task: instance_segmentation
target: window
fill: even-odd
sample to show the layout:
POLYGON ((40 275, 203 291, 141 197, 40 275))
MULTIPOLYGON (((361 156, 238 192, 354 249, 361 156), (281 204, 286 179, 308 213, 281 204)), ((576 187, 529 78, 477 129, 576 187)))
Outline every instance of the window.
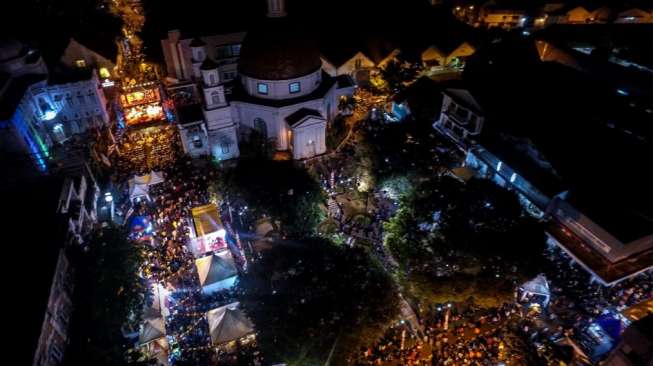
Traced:
POLYGON ((289 91, 292 95, 292 93, 296 93, 300 92, 300 82, 294 82, 289 84, 289 91))
POLYGON ((223 154, 229 153, 229 144, 227 143, 222 143, 221 145, 221 149, 223 154))
POLYGON ((53 132, 55 139, 59 142, 63 142, 65 139, 66 138, 62 123, 58 123, 53 126, 53 132))
POLYGON ((211 93, 211 100, 212 104, 219 104, 223 101, 221 101, 220 93, 216 91, 215 91, 211 93))
POLYGON ((215 75, 213 73, 209 75, 210 83, 210 85, 214 85, 216 83, 215 79, 215 75))
POLYGON ((263 94, 267 95, 268 93, 268 85, 264 83, 258 83, 257 85, 257 89, 259 94, 263 94))
POLYGON ((105 67, 103 67, 99 69, 99 74, 101 78, 105 79, 110 77, 110 74, 107 68, 105 67))
POLYGON ((230 45, 218 46, 216 49, 216 55, 217 59, 221 59, 234 57, 238 57, 240 54, 240 48, 241 48, 240 44, 232 44, 234 45, 230 45))
POLYGON ((49 348, 49 359, 56 361, 53 363, 57 363, 61 362, 63 355, 59 347, 55 343, 51 343, 51 344, 49 348))
POLYGON ((76 67, 81 68, 86 68, 86 61, 83 59, 79 59, 75 61, 75 63, 76 67))
POLYGON ((192 141, 195 148, 201 148, 203 145, 201 138, 199 135, 195 135, 194 137, 193 135, 192 141))

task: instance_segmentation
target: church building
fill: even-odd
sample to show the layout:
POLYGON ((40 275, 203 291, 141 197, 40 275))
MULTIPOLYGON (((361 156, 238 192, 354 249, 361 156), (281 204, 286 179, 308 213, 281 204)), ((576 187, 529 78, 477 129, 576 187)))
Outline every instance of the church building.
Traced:
MULTIPOLYGON (((238 46, 228 61, 237 64, 237 77, 225 81, 224 63, 202 38, 195 38, 187 46, 191 48, 193 69, 189 79, 197 84, 201 95, 203 121, 197 121, 197 114, 187 122, 180 118, 180 128, 184 147, 190 155, 210 154, 214 159, 225 160, 238 157, 240 153, 238 143, 254 134, 259 134, 272 143, 277 151, 289 151, 294 159, 305 159, 326 153, 326 131, 330 122, 338 113, 338 103, 341 97, 353 95, 355 84, 349 75, 331 76, 322 69, 322 62, 316 42, 305 36, 306 32, 290 16, 286 16, 284 0, 268 0, 268 12, 265 20, 247 33, 242 42, 242 46, 238 46)), ((179 52, 178 58, 184 57, 179 47, 170 47, 167 52, 179 52)))

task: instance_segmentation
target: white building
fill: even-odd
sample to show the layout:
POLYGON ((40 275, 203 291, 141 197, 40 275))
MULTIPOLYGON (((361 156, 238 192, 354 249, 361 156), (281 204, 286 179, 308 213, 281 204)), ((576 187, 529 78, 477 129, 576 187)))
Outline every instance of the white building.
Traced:
POLYGON ((59 214, 63 215, 66 221, 67 231, 66 245, 71 244, 82 244, 86 235, 91 231, 93 225, 97 223, 97 205, 100 195, 100 190, 87 164, 85 166, 85 173, 75 177, 69 177, 65 178, 59 200, 57 211, 59 214))
POLYGON ((484 121, 484 117, 481 108, 469 91, 462 89, 447 89, 443 94, 443 99, 440 117, 432 126, 449 137, 462 146, 467 146, 473 143, 478 137, 482 129, 484 121))
MULTIPOLYGON (((242 43, 242 48, 234 43, 230 49, 235 58, 222 59, 211 54, 214 47, 203 40, 192 40, 187 44, 191 51, 191 69, 184 63, 175 63, 174 51, 165 51, 173 61, 168 67, 176 76, 198 81, 201 89, 204 125, 195 120, 181 121, 182 138, 187 139, 183 143, 187 152, 196 155, 209 153, 215 160, 225 160, 240 156, 238 141, 249 138, 252 133, 258 133, 273 144, 277 151, 290 151, 295 159, 309 158, 326 152, 326 129, 328 124, 338 113, 338 101, 341 96, 352 96, 355 87, 351 78, 347 75, 333 77, 323 70, 319 51, 315 43, 297 31, 296 26, 290 18, 285 17, 284 1, 268 0, 268 17, 259 23, 257 28, 248 32, 242 43), (239 77, 230 81, 231 74, 225 75, 238 54, 237 65, 239 77)), ((168 40, 163 40, 162 45, 172 47, 168 40)), ((179 52, 177 58, 186 58, 185 53, 179 52)))
POLYGON ((3 74, 0 81, 0 122, 2 133, 0 137, 4 150, 11 153, 28 155, 38 168, 42 171, 46 170, 51 155, 49 151, 55 143, 63 143, 73 135, 85 132, 90 128, 100 126, 108 122, 107 103, 95 70, 82 70, 64 75, 48 76, 48 71, 39 53, 16 41, 5 41, 0 46, 0 70, 3 74))

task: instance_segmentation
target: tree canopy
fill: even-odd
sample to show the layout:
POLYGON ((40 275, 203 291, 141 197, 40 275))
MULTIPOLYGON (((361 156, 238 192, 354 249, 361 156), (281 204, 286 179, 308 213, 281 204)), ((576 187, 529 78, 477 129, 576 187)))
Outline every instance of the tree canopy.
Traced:
MULTIPOLYGON (((254 322, 259 333, 258 340, 268 360, 276 360, 294 364, 322 364, 334 346, 334 356, 343 360, 362 345, 371 344, 382 335, 387 325, 398 313, 398 298, 394 283, 387 273, 362 249, 335 245, 321 238, 306 238, 299 243, 293 242, 280 243, 262 254, 262 258, 251 266, 248 273, 242 277, 239 285, 244 294, 242 302, 248 314, 254 322)), ((344 363, 332 359, 332 364, 344 363)))
POLYGON ((241 159, 235 167, 224 172, 221 187, 218 191, 225 192, 230 199, 241 199, 246 203, 256 219, 265 214, 281 221, 282 226, 281 230, 290 236, 301 236, 314 234, 319 223, 323 221, 324 215, 321 205, 325 200, 321 188, 315 179, 304 168, 297 166, 293 161, 278 161, 263 159, 241 159))
POLYGON ((130 365, 147 364, 146 360, 139 363, 140 353, 128 351, 130 346, 123 336, 121 329, 125 325, 131 328, 138 329, 146 291, 146 286, 138 274, 143 258, 142 252, 137 245, 127 240, 126 228, 109 227, 95 232, 90 240, 86 251, 72 252, 76 267, 74 293, 76 306, 71 323, 71 341, 66 357, 65 364, 72 365, 90 364, 101 365, 130 365))
POLYGON ((544 250, 545 238, 543 231, 535 220, 524 213, 515 194, 500 187, 489 181, 474 178, 465 183, 447 176, 436 176, 421 182, 402 198, 400 208, 397 213, 386 225, 386 244, 407 271, 409 277, 432 288, 428 291, 442 292, 443 296, 466 293, 480 297, 492 296, 483 289, 493 288, 498 293, 510 293, 515 282, 537 274, 541 266, 541 254, 544 250))

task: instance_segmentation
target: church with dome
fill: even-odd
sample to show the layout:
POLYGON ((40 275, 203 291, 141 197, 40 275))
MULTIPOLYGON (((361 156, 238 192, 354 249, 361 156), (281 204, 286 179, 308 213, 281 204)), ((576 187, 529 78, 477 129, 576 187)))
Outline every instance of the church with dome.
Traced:
POLYGON ((176 72, 188 77, 169 84, 169 94, 185 94, 198 94, 201 101, 201 114, 191 106, 178 105, 179 123, 184 150, 192 156, 210 155, 217 160, 225 160, 239 157, 239 142, 247 139, 254 134, 259 134, 272 143, 277 151, 287 151, 296 160, 311 158, 326 152, 326 132, 330 123, 339 112, 338 107, 340 98, 352 96, 356 86, 349 75, 331 76, 323 70, 323 64, 315 41, 306 36, 304 31, 285 11, 284 0, 267 0, 268 10, 265 20, 245 35, 241 45, 238 36, 224 47, 214 47, 215 40, 196 37, 186 43, 168 46, 162 42, 166 59, 183 58, 186 50, 190 56, 192 69, 176 72))

